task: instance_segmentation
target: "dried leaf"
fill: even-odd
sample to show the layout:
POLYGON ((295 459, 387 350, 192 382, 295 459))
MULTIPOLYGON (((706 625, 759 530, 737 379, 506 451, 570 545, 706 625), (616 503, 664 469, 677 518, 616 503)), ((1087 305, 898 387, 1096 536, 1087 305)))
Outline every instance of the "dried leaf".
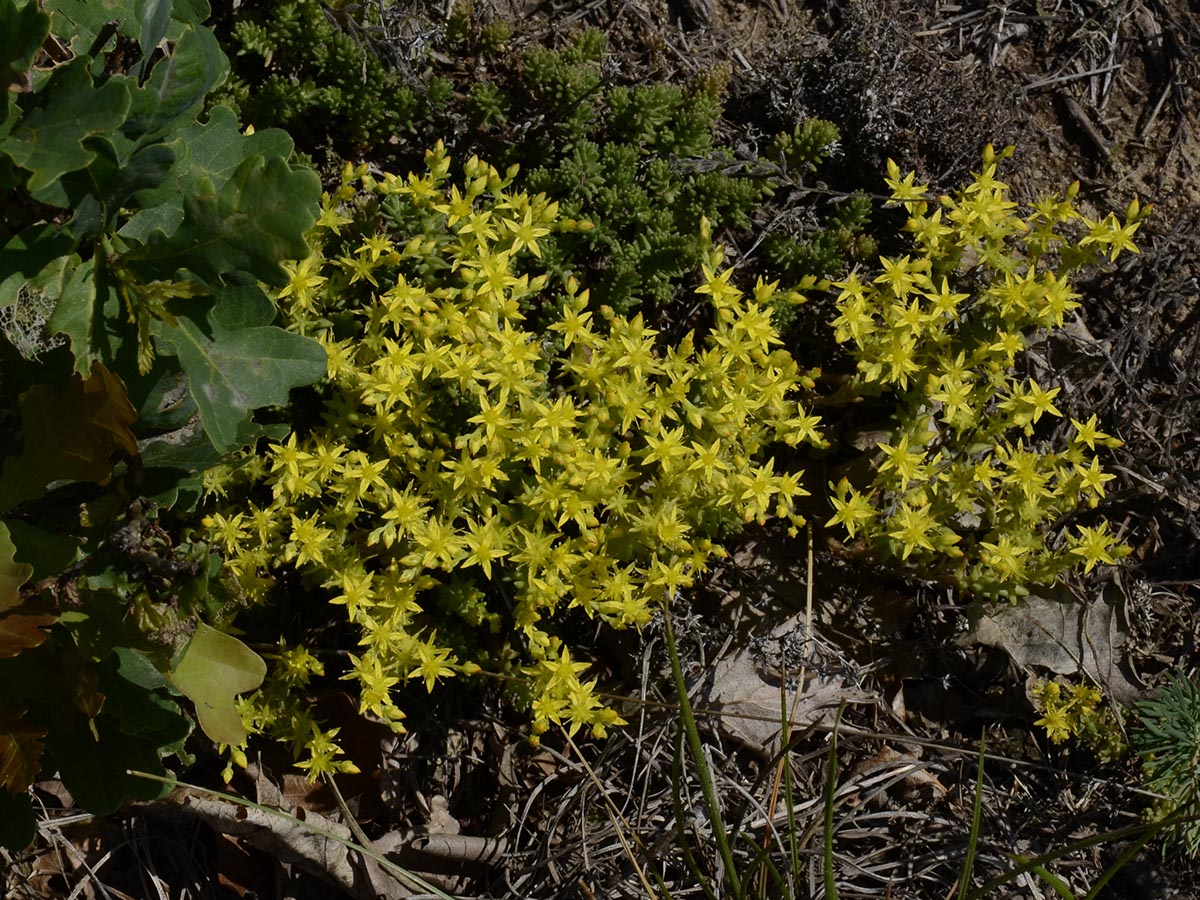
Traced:
POLYGON ((137 441, 129 427, 137 418, 122 381, 100 363, 94 363, 88 380, 74 374, 62 392, 49 385, 37 384, 21 395, 20 404, 24 433, 23 454, 6 460, 0 480, 0 511, 10 509, 20 503, 40 496, 50 484, 61 480, 88 481, 106 485, 112 473, 111 455, 118 450, 134 457, 138 452, 137 441))
POLYGON ((13 658, 23 650, 39 646, 47 637, 47 632, 43 630, 58 618, 48 603, 38 598, 23 600, 20 594, 20 588, 31 576, 33 569, 31 565, 14 561, 16 550, 6 525, 0 521, 0 658, 13 658))
POLYGON ((1126 704, 1140 696, 1141 691, 1122 671, 1122 651, 1127 638, 1116 604, 1103 596, 1084 603, 1063 588, 1052 592, 1050 597, 1030 595, 1011 605, 998 606, 974 613, 970 630, 959 643, 977 643, 1004 649, 1020 666, 1038 666, 1062 675, 1082 674, 1099 685, 1115 700, 1126 704))
MULTIPOLYGON (((928 771, 918 752, 907 753, 898 751, 885 745, 870 757, 858 764, 853 770, 853 774, 867 780, 869 776, 877 776, 881 773, 886 773, 888 781, 899 774, 906 795, 927 791, 938 797, 945 795, 949 791, 935 775, 928 771)), ((876 777, 869 780, 876 782, 880 779, 876 777)))
POLYGON ((15 795, 23 792, 35 781, 40 771, 43 746, 41 739, 46 735, 46 731, 23 720, 23 711, 4 703, 0 703, 0 787, 15 795))
MULTIPOLYGON (((751 650, 742 649, 716 663, 707 705, 720 713, 720 724, 733 738, 768 757, 778 752, 781 727, 780 686, 768 682, 758 673, 751 650)), ((848 686, 842 678, 810 674, 798 701, 789 690, 786 700, 791 717, 790 728, 796 730, 823 720, 831 720, 841 702, 862 702, 870 699, 869 695, 848 686)))
POLYGON ((187 812, 198 817, 218 832, 233 836, 283 862, 299 866, 307 872, 327 880, 352 897, 371 900, 381 896, 397 899, 414 896, 414 891, 387 873, 371 859, 364 858, 345 844, 326 835, 336 835, 343 840, 351 839, 351 830, 342 823, 313 812, 306 813, 304 820, 252 807, 245 807, 180 789, 170 797, 187 812))
POLYGON ((204 821, 219 832, 238 837, 284 862, 301 865, 308 872, 325 878, 343 890, 354 892, 356 883, 355 867, 349 849, 343 844, 319 833, 315 829, 334 834, 347 841, 352 836, 348 827, 316 813, 308 813, 303 821, 254 808, 239 806, 225 801, 189 793, 181 797, 183 809, 204 821))

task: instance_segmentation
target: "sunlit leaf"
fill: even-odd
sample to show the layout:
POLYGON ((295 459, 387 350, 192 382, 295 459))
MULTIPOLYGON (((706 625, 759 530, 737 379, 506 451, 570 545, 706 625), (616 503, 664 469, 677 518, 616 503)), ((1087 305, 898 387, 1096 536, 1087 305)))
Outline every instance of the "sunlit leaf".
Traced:
POLYGON ((293 151, 293 140, 282 129, 264 129, 251 135, 243 134, 235 114, 229 107, 217 106, 209 114, 206 123, 192 122, 179 129, 168 144, 175 151, 175 163, 158 186, 143 191, 136 197, 141 208, 118 232, 127 240, 143 243, 156 231, 171 235, 184 219, 184 199, 194 194, 199 184, 206 179, 216 191, 222 189, 245 160, 254 157, 288 159, 293 151))
POLYGON ((80 58, 57 68, 45 88, 39 92, 36 104, 26 112, 13 132, 0 143, 0 152, 9 154, 17 165, 31 173, 28 183, 29 191, 37 191, 49 185, 66 173, 85 168, 96 158, 96 152, 86 143, 89 137, 116 129, 124 119, 129 107, 129 92, 124 82, 112 80, 97 88, 93 86, 86 58, 80 58))
POLYGON ((235 446, 251 411, 264 406, 287 404, 291 388, 313 383, 324 376, 326 369, 325 352, 318 343, 269 324, 275 316, 274 306, 256 286, 225 289, 205 322, 180 315, 174 324, 156 322, 153 333, 171 346, 164 353, 174 353, 190 381, 190 391, 199 408, 202 424, 214 447, 222 451, 235 446))
POLYGON ((236 638, 201 623, 197 628, 182 658, 169 677, 172 683, 194 703, 201 728, 213 741, 237 746, 245 740, 247 733, 235 706, 236 695, 258 689, 266 673, 266 665, 261 657, 236 638))
POLYGON ((126 256, 149 269, 156 277, 171 279, 181 269, 189 270, 215 286, 222 275, 240 271, 253 272, 260 280, 279 285, 287 277, 281 262, 308 256, 303 234, 314 224, 319 207, 320 179, 311 169, 293 169, 284 159, 255 156, 243 161, 226 184, 219 188, 205 178, 195 184, 194 192, 184 197, 184 221, 171 234, 152 233, 144 248, 126 256))
POLYGON ((176 43, 171 53, 153 68, 150 80, 144 87, 133 92, 130 117, 122 128, 126 135, 136 138, 143 146, 148 139, 176 130, 193 120, 203 105, 205 96, 228 76, 229 65, 212 31, 206 28, 188 28, 176 43))

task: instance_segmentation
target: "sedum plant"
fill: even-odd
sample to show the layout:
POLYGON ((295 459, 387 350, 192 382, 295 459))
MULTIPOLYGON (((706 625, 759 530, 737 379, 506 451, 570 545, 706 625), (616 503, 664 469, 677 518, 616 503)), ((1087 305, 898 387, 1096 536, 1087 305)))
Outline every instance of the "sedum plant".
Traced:
MULTIPOLYGON (((640 311, 651 322, 669 319, 684 276, 698 269, 703 251, 694 225, 703 215, 717 229, 750 230, 777 186, 796 185, 835 149, 839 133, 832 123, 810 119, 772 141, 765 161, 748 161, 718 141, 721 104, 729 72, 719 69, 685 86, 659 81, 627 86, 614 79, 602 31, 584 29, 561 48, 533 46, 518 53, 502 51, 506 32, 502 22, 481 23, 466 4, 457 4, 445 28, 444 55, 429 53, 439 29, 414 17, 412 43, 400 40, 400 21, 378 29, 362 21, 368 10, 351 6, 334 12, 318 0, 257 0, 232 23, 229 40, 236 49, 234 76, 219 95, 251 125, 289 127, 301 150, 319 161, 331 160, 331 150, 396 170, 420 163, 413 151, 441 138, 500 162, 519 161, 522 188, 555 197, 569 217, 588 219, 597 227, 562 235, 544 258, 549 275, 587 271, 592 300, 627 315, 640 311), (416 68, 414 56, 429 67, 424 75, 398 73, 416 68), (311 121, 332 124, 318 134, 306 127, 311 121)), ((793 283, 842 273, 846 260, 873 256, 874 247, 862 233, 870 213, 865 198, 853 197, 827 211, 812 210, 792 231, 768 234, 762 246, 772 275, 793 283)), ((784 303, 775 312, 785 318, 791 309, 784 303)))
POLYGON ((238 56, 236 75, 220 90, 219 101, 237 108, 243 120, 261 126, 271 124, 288 128, 305 145, 331 140, 346 141, 351 148, 384 143, 407 128, 421 107, 422 98, 370 48, 379 24, 360 20, 354 13, 366 14, 359 6, 334 8, 318 0, 264 0, 241 9, 230 27, 229 42, 238 56))
POLYGON ((1057 745, 1075 738, 1093 751, 1101 762, 1109 762, 1121 758, 1128 750, 1121 725, 1111 709, 1103 705, 1102 691, 1081 681, 1067 684, 1052 680, 1039 680, 1030 693, 1040 717, 1033 724, 1044 729, 1048 738, 1057 745))
POLYGON ((710 331, 664 348, 641 317, 590 310, 588 294, 572 277, 554 285, 538 265, 555 238, 589 226, 560 216, 556 202, 512 188, 516 167, 503 175, 472 157, 459 184, 450 180, 451 161, 441 144, 427 154, 427 173, 402 178, 348 166, 309 236, 312 255, 289 264, 291 279, 277 297, 291 329, 318 339, 328 354, 328 380, 319 395, 319 412, 282 440, 210 480, 215 497, 205 522, 209 540, 221 546, 250 603, 267 604, 303 584, 319 598, 318 616, 337 613, 357 634, 358 647, 336 674, 318 648, 283 647, 264 690, 243 708, 254 729, 292 742, 312 776, 347 768, 332 734, 315 721, 302 693, 315 674, 335 675, 356 684, 361 711, 401 731, 404 717, 395 692, 410 681, 431 690, 442 680, 487 668, 526 679, 535 735, 555 723, 599 734, 622 719, 602 701, 568 635, 581 616, 618 628, 640 625, 722 551, 713 541, 745 523, 780 517, 799 526, 800 475, 775 470, 773 443, 821 445, 817 420, 797 400, 814 383, 779 345, 770 310, 779 288, 761 282, 745 297, 720 267, 720 250, 708 248, 698 293, 713 311, 710 331), (534 296, 560 311, 542 334, 526 329, 521 305, 534 296))
POLYGON ((1149 210, 1133 200, 1122 220, 1113 214, 1091 221, 1075 207, 1076 183, 1065 194, 1041 199, 1022 217, 995 173, 1002 156, 988 146, 976 179, 955 195, 926 201, 926 189, 888 161, 891 202, 906 211, 913 252, 881 260, 882 273, 866 282, 855 272, 839 283, 834 338, 848 346, 858 365, 849 390, 859 396, 890 396, 898 405, 888 439, 877 443, 869 475, 855 480, 849 475, 830 485, 835 512, 830 521, 886 556, 918 566, 926 575, 946 577, 984 596, 1016 596, 1081 564, 1086 573, 1127 553, 1104 522, 1061 530, 1059 522, 1082 505, 1095 508, 1113 476, 1102 471, 1097 452, 1122 443, 1101 431, 1095 414, 1083 422, 1071 418, 1072 434, 1065 450, 1050 447, 1047 422, 1062 416, 1054 401, 1061 390, 1016 373, 1020 353, 1043 333, 1062 326, 1068 313, 1080 305, 1070 279, 1083 267, 1136 248, 1130 239, 1149 210))

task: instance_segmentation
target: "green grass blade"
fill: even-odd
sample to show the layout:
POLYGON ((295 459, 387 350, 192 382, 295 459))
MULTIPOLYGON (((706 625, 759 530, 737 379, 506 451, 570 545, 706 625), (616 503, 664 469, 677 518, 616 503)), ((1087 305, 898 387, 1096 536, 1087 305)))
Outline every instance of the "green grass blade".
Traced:
POLYGON ((965 900, 968 891, 973 870, 981 825, 984 767, 986 748, 986 731, 981 737, 975 784, 972 817, 963 869, 959 879, 959 887, 956 900, 965 900))
POLYGON ((682 730, 676 736, 675 754, 672 763, 672 800, 676 822, 676 829, 681 853, 690 872, 703 891, 708 900, 718 900, 713 890, 707 877, 700 867, 692 852, 687 832, 686 819, 681 789, 682 773, 683 745, 684 736, 682 730))
POLYGON ((1127 826, 1075 841, 1065 846, 1026 860, 1008 871, 994 878, 967 896, 964 900, 981 900, 996 889, 1045 864, 1053 862, 1071 853, 1099 845, 1122 840, 1133 837, 1149 839, 1177 820, 1168 818, 1158 822, 1127 826))
POLYGON ((825 900, 837 900, 838 892, 836 884, 833 851, 834 817, 838 762, 837 740, 843 706, 839 707, 832 733, 825 790, 823 852, 825 900))
POLYGON ((794 784, 790 761, 786 761, 784 775, 784 792, 787 815, 789 862, 789 876, 787 890, 788 900, 794 900, 795 894, 795 881, 799 878, 800 866, 799 836, 795 813, 794 784))
POLYGON ((702 747, 679 658, 669 612, 664 606, 664 623, 672 672, 680 705, 681 720, 695 764, 705 803, 706 811, 734 900, 743 900, 744 896, 740 879, 736 870, 732 850, 712 779, 702 747))
POLYGON ((1036 874, 1055 891, 1062 900, 1076 900, 1075 895, 1064 880, 1050 872, 1042 866, 1035 866, 1032 871, 1036 874))
POLYGON ((1100 876, 1085 896, 1084 900, 1093 900, 1110 880, 1155 836, 1157 830, 1147 830, 1142 836, 1128 846, 1106 870, 1100 876))

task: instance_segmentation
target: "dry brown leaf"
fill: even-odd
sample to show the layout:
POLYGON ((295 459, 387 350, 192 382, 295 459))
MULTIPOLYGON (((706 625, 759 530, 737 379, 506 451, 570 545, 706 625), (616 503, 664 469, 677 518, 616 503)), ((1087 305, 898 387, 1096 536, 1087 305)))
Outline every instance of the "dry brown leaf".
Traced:
POLYGON ((928 771, 918 751, 903 753, 885 745, 876 753, 853 768, 853 775, 865 778, 879 775, 886 772, 888 778, 900 775, 906 796, 928 790, 935 796, 943 796, 949 791, 934 774, 928 771))
POLYGON ((1142 691, 1126 675, 1122 668, 1122 650, 1127 638, 1118 610, 1119 598, 1115 589, 1098 598, 1083 603, 1065 589, 1055 589, 1044 596, 1030 595, 1011 605, 997 605, 973 616, 970 629, 959 641, 964 644, 978 643, 1003 649, 1021 666, 1039 666, 1061 675, 1083 675, 1095 682, 1111 697, 1121 703, 1128 703, 1140 697, 1142 691))
MULTIPOLYGON (((730 736, 767 757, 774 756, 779 750, 779 736, 781 729, 781 699, 779 686, 768 682, 758 672, 751 651, 743 648, 718 662, 715 666, 712 685, 707 698, 707 706, 720 714, 720 725, 730 736)), ((841 702, 856 703, 872 700, 870 695, 848 686, 842 678, 809 674, 799 700, 789 691, 785 699, 791 715, 790 728, 794 731, 824 720, 832 721, 841 702)))

